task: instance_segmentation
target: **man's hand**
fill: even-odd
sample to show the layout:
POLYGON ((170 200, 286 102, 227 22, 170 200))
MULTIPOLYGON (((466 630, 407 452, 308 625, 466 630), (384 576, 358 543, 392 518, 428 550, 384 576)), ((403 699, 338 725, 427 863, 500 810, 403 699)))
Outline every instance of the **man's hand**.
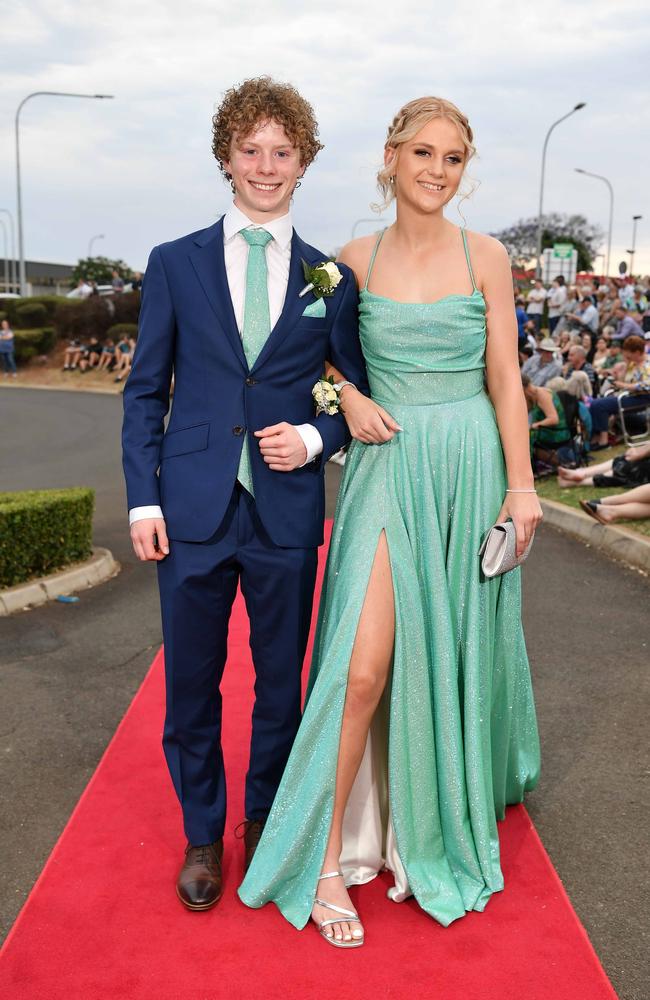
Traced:
POLYGON ((164 518, 144 518, 135 522, 131 525, 130 532, 132 542, 135 553, 140 561, 161 561, 169 552, 169 546, 164 518))
POLYGON ((300 435, 294 426, 286 421, 254 432, 259 441, 260 451, 265 462, 272 471, 289 472, 302 466, 307 458, 307 449, 300 435))

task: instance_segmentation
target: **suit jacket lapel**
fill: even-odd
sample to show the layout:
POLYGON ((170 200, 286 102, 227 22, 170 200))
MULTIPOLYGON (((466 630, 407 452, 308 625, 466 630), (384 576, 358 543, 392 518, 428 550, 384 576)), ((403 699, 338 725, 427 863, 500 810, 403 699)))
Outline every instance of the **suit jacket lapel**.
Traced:
POLYGON ((232 304, 224 262, 223 217, 214 225, 196 237, 197 249, 190 254, 190 259, 218 322, 241 364, 247 371, 248 368, 232 304))
POLYGON ((307 304, 312 300, 307 296, 300 298, 299 293, 305 285, 302 263, 303 259, 312 264, 319 262, 313 259, 313 254, 308 247, 300 238, 294 230, 292 238, 289 274, 286 294, 282 311, 278 320, 253 366, 252 371, 260 367, 291 331, 295 327, 307 304))

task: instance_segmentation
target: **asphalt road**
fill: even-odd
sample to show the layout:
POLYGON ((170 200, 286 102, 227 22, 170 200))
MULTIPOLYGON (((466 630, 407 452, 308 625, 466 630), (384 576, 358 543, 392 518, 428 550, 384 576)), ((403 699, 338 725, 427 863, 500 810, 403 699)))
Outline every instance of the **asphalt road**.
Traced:
MULTIPOLYGON (((129 545, 119 453, 120 396, 0 388, 0 490, 86 485, 96 489, 95 544, 109 547, 123 567, 118 577, 82 595, 78 604, 52 604, 0 620, 0 785, 4 805, 0 817, 0 934, 5 936, 162 641, 154 567, 137 563, 129 545)), ((527 798, 527 807, 574 905, 621 999, 647 998, 647 810, 644 805, 648 772, 646 754, 648 705, 649 579, 544 526, 524 570, 524 621, 534 681, 542 741, 543 771, 538 789, 527 798)), ((328 466, 328 512, 331 516, 340 470, 328 466)))

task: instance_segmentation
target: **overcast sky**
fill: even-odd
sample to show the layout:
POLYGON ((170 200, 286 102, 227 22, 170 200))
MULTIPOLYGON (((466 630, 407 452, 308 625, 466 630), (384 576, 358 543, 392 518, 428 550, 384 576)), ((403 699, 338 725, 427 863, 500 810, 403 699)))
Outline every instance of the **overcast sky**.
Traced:
MULTIPOLYGON (((637 270, 650 271, 650 209, 649 198, 650 110, 647 63, 650 46, 650 14, 646 0, 549 0, 533 6, 490 0, 435 4, 410 1, 379 3, 191 0, 116 0, 84 3, 0 0, 2 43, 0 107, 0 206, 15 211, 14 113, 21 99, 35 89, 114 94, 112 102, 40 97, 28 102, 20 116, 25 244, 27 258, 72 263, 86 254, 91 236, 105 234, 93 250, 143 268, 152 245, 210 224, 227 208, 231 197, 211 155, 211 116, 225 89, 244 78, 265 73, 294 84, 314 104, 325 148, 307 174, 293 206, 296 227, 305 239, 328 252, 348 240, 355 220, 371 218, 370 203, 376 199, 375 178, 389 121, 404 102, 427 93, 454 101, 470 118, 479 155, 469 170, 481 186, 463 208, 469 228, 490 232, 537 213, 542 143, 548 126, 582 100, 588 105, 554 130, 548 150, 545 210, 582 213, 606 230, 609 208, 606 184, 574 173, 575 166, 609 177, 615 192, 612 266, 627 258, 634 214, 643 214, 637 236, 637 270)), ((449 219, 460 221, 454 203, 448 210, 449 219)), ((363 221, 356 234, 378 227, 363 221)))

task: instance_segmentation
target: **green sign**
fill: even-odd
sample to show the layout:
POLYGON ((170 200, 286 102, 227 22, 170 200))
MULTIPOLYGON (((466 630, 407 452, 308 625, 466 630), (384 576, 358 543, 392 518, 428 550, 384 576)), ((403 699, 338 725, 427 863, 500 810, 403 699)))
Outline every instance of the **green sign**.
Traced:
POLYGON ((553 246, 553 258, 570 259, 574 248, 572 244, 568 243, 555 243, 553 246))

